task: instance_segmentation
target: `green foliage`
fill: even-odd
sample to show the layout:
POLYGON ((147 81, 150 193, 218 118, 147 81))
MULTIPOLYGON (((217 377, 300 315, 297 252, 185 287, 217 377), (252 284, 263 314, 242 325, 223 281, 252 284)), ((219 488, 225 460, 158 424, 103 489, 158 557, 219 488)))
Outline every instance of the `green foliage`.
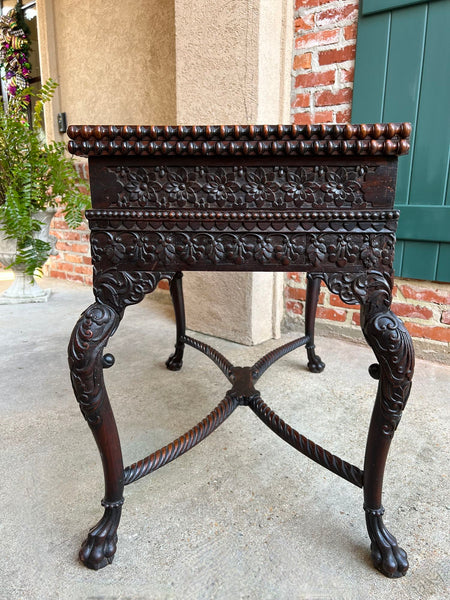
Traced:
POLYGON ((21 0, 18 0, 14 8, 15 20, 17 25, 17 29, 22 30, 27 39, 28 45, 30 45, 29 37, 31 32, 26 19, 25 18, 21 0))
POLYGON ((36 269, 40 269, 47 259, 51 249, 50 244, 35 238, 33 234, 40 231, 42 225, 32 216, 37 212, 46 208, 60 206, 64 207, 64 216, 69 227, 75 228, 81 224, 84 209, 89 205, 89 197, 79 188, 87 184, 77 173, 73 160, 65 156, 65 144, 54 142, 47 144, 43 141, 42 125, 44 105, 53 97, 57 84, 49 79, 36 94, 28 87, 11 99, 6 112, 0 105, 0 227, 7 238, 17 240, 17 255, 15 263, 25 265, 26 273, 32 276, 36 269), (27 120, 28 95, 33 95, 36 100, 32 116, 32 127, 27 120))

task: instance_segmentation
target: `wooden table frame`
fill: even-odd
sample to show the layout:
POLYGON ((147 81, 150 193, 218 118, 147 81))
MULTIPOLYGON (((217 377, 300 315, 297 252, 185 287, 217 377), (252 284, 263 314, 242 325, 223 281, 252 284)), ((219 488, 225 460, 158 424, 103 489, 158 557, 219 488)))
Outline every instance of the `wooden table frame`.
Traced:
POLYGON ((406 554, 383 523, 382 480, 389 447, 409 395, 414 365, 414 354, 410 336, 398 317, 391 310, 395 234, 399 213, 393 209, 398 156, 409 151, 410 124, 402 123, 364 125, 260 126, 71 126, 69 149, 73 154, 88 156, 93 210, 86 211, 91 231, 95 302, 80 316, 69 343, 69 361, 73 390, 99 448, 105 475, 104 517, 91 529, 79 555, 86 567, 100 569, 113 561, 123 501, 124 487, 183 454, 210 434, 240 405, 246 405, 278 435, 303 454, 364 490, 364 507, 374 565, 389 578, 404 575, 408 567, 406 554), (184 345, 193 346, 211 358, 232 385, 216 408, 197 425, 171 443, 124 469, 119 436, 103 379, 103 369, 112 366, 114 358, 103 350, 117 329, 126 307, 141 301, 164 278, 169 280, 176 318, 176 349, 166 363, 169 370, 181 369, 184 345), (314 322, 321 280, 347 304, 361 304, 361 328, 378 361, 368 371, 380 381, 369 428, 363 471, 327 451, 291 428, 265 404, 254 385, 267 368, 286 353, 305 345, 309 370, 318 374, 325 368, 314 347, 314 322), (306 271, 308 275, 304 336, 265 355, 251 367, 236 367, 212 347, 186 335, 182 288, 182 270, 306 271))

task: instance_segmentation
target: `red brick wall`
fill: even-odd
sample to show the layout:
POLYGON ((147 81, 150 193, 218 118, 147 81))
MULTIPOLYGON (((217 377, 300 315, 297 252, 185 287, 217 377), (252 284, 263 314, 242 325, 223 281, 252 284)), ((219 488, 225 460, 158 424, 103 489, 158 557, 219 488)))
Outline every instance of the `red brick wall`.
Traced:
MULTIPOLYGON (((401 317, 412 336, 418 339, 425 339, 439 343, 441 352, 445 353, 450 343, 450 284, 401 279, 397 278, 395 286, 392 307, 396 314, 401 317)), ((336 326, 336 332, 341 328, 343 332, 349 328, 355 330, 359 329, 359 306, 355 305, 350 306, 342 302, 338 296, 331 292, 322 284, 316 318, 320 321, 332 321, 336 326)), ((295 324, 303 314, 306 295, 306 278, 304 273, 289 273, 285 290, 287 323, 295 324)))
POLYGON ((294 78, 293 89, 294 94, 292 105, 293 121, 298 124, 335 122, 340 123, 350 121, 353 84, 354 62, 356 46, 358 3, 353 0, 295 0, 295 20, 293 74, 294 78))
POLYGON ((92 270, 90 254, 89 237, 89 230, 86 220, 77 230, 68 230, 60 210, 53 219, 52 226, 50 233, 58 238, 56 248, 59 252, 58 256, 51 257, 45 266, 44 273, 50 277, 83 283, 87 285, 92 285, 92 270))
MULTIPOLYGON (((63 218, 61 211, 58 211, 53 219, 50 233, 57 238, 56 248, 59 253, 56 257, 51 257, 44 267, 44 273, 51 277, 79 282, 88 285, 92 285, 92 270, 90 254, 89 235, 89 228, 85 220, 79 228, 75 230, 69 230, 63 218)), ((87 161, 81 161, 76 165, 81 175, 87 180, 88 176, 87 165, 87 161)))
MULTIPOLYGON (((293 74, 292 118, 295 123, 302 124, 325 122, 350 122, 356 45, 358 2, 354 0, 295 0, 295 34, 293 74)), ((416 340, 428 340, 424 345, 443 356, 450 351, 450 284, 398 279, 394 292, 393 309, 404 321, 411 334, 416 340)), ((322 286, 317 313, 318 323, 333 324, 333 331, 347 335, 359 328, 359 307, 345 305, 338 297, 322 286)), ((303 313, 306 287, 304 274, 289 273, 285 289, 285 321, 287 326, 297 325, 303 313)))

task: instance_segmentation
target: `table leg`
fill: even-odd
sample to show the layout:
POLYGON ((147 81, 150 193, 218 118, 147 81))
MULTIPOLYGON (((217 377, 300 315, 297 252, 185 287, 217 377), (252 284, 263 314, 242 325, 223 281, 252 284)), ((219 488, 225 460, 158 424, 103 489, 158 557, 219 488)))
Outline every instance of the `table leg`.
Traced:
POLYGON ((81 316, 73 331, 69 345, 69 362, 73 389, 82 412, 94 436, 102 459, 105 482, 105 494, 102 504, 105 510, 102 518, 90 531, 80 550, 80 559, 87 567, 97 570, 112 562, 116 550, 117 534, 123 500, 123 466, 120 442, 115 421, 103 380, 103 368, 110 366, 113 362, 111 355, 105 360, 103 350, 111 336, 116 330, 120 321, 120 316, 115 310, 98 302, 89 307, 81 316))
POLYGON ((185 335, 186 324, 185 321, 185 313, 183 292, 182 285, 182 272, 176 272, 170 283, 170 291, 174 308, 176 320, 176 335, 175 352, 171 354, 166 363, 167 368, 174 371, 181 370, 185 343, 182 341, 185 335))
POLYGON ((400 319, 389 309, 391 301, 391 289, 386 276, 375 273, 374 278, 369 274, 367 294, 361 303, 361 324, 364 336, 376 355, 379 365, 372 365, 370 371, 372 376, 379 379, 378 389, 367 440, 364 469, 364 506, 368 531, 371 541, 371 552, 374 565, 384 574, 389 577, 399 577, 405 574, 408 568, 407 553, 398 545, 396 539, 387 529, 383 522, 382 490, 384 469, 390 445, 409 395, 414 366, 414 352, 410 336, 400 319))
POLYGON ((306 345, 308 359, 307 368, 314 373, 319 373, 323 371, 325 366, 320 357, 315 354, 314 331, 317 307, 322 277, 312 273, 308 273, 307 278, 307 284, 305 310, 305 335, 309 336, 309 340, 306 345))

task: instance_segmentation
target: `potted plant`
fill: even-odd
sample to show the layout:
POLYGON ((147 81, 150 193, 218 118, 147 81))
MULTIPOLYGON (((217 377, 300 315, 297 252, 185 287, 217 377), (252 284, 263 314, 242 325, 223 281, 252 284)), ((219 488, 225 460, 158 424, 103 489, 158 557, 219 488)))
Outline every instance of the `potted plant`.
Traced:
POLYGON ((86 184, 77 173, 73 160, 66 156, 64 142, 45 143, 42 128, 43 109, 45 103, 50 101, 58 84, 49 79, 36 94, 29 87, 18 91, 10 99, 7 107, 0 107, 0 261, 5 267, 9 267, 15 272, 15 283, 2 296, 4 301, 43 301, 49 293, 38 287, 34 280, 35 271, 39 272, 51 253, 54 253, 54 246, 48 236, 51 218, 59 206, 64 207, 64 216, 69 227, 77 227, 82 221, 83 211, 89 203, 89 198, 79 187, 86 184))

